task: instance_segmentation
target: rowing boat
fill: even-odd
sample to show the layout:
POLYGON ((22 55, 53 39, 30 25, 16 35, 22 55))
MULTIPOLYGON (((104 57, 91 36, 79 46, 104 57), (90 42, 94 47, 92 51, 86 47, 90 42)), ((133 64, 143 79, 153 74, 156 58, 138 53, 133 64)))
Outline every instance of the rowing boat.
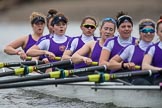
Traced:
MULTIPOLYGON (((88 102, 105 103, 112 103, 117 106, 124 107, 147 107, 160 108, 162 105, 162 101, 161 103, 162 98, 162 94, 161 91, 160 86, 138 86, 132 85, 134 86, 127 85, 123 85, 123 83, 114 82, 110 82, 98 83, 96 84, 92 82, 79 82, 77 83, 72 83, 55 85, 41 86, 29 88, 30 87, 23 89, 33 90, 50 95, 61 97, 71 98, 78 99, 88 102)), ((53 79, 45 79, 48 80, 55 80, 53 79)))
MULTIPOLYGON (((31 90, 35 90, 35 91, 44 93, 50 95, 61 97, 72 98, 76 98, 85 101, 89 102, 104 103, 112 103, 116 105, 116 106, 125 107, 151 107, 160 108, 162 105, 161 98, 162 100, 161 86, 145 86, 125 85, 120 82, 108 82, 110 77, 114 79, 115 78, 130 77, 136 75, 151 75, 154 73, 162 72, 160 71, 153 71, 149 70, 137 72, 128 72, 113 74, 103 74, 91 75, 80 77, 79 77, 56 79, 54 79, 59 77, 57 76, 62 76, 61 73, 62 72, 63 76, 67 76, 70 74, 72 74, 80 72, 90 71, 98 69, 99 70, 103 70, 105 66, 95 66, 97 67, 92 67, 80 69, 79 70, 67 71, 51 72, 49 75, 47 73, 45 76, 38 73, 30 73, 30 75, 35 77, 25 77, 17 79, 3 80, 0 85, 0 89, 11 88, 23 87, 27 87, 22 89, 31 90), (104 83, 93 83, 104 77, 105 79, 104 83), (30 79, 31 80, 35 79, 34 81, 24 82, 19 82, 22 81, 26 81, 30 79), (41 75, 41 78, 47 78, 45 79, 39 79, 41 75), (39 86, 37 87, 29 87, 30 86, 39 86), (13 83, 14 80, 17 83, 13 83), (43 86, 40 85, 45 85, 43 86)), ((22 74, 25 70, 25 68, 20 68, 20 69, 9 71, 5 73, 7 74, 1 73, 1 77, 3 76, 17 74, 22 74)), ((43 65, 37 66, 36 70, 37 69, 52 66, 48 64, 49 65, 43 65)), ((61 63, 59 62, 51 65, 58 65, 61 63)), ((30 68, 26 70, 30 70, 31 66, 30 68)), ((68 60, 67 62, 64 63, 68 63, 68 60)))

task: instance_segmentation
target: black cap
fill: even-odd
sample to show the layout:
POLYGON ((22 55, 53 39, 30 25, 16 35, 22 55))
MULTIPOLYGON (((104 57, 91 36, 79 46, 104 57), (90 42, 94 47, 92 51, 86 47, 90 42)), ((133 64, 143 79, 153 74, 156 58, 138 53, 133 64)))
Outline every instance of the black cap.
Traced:
POLYGON ((31 22, 31 24, 35 24, 39 22, 41 22, 45 23, 45 19, 43 17, 39 16, 37 17, 35 17, 31 22))
POLYGON ((51 24, 53 27, 55 23, 56 24, 60 22, 60 21, 64 21, 62 22, 67 23, 67 21, 66 17, 62 16, 55 16, 51 23, 51 24))

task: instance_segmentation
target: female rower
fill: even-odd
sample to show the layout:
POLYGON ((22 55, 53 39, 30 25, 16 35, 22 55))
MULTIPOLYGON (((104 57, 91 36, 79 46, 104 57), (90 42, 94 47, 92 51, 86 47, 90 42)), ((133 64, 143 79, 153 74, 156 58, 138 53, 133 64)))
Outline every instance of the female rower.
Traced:
POLYGON ((57 14, 53 19, 51 23, 51 24, 53 28, 54 33, 52 37, 53 38, 46 39, 39 42, 40 43, 36 45, 31 48, 27 51, 27 55, 34 57, 37 56, 45 55, 47 56, 49 61, 54 61, 54 58, 57 56, 61 57, 65 49, 70 38, 71 37, 66 36, 65 33, 67 26, 68 19, 62 14, 57 14))
MULTIPOLYGON (((149 19, 142 19, 139 24, 139 31, 140 39, 139 44, 133 45, 135 44, 131 44, 126 47, 122 49, 122 51, 110 59, 109 69, 116 70, 120 70, 122 69, 127 70, 125 69, 131 70, 135 70, 135 68, 137 65, 141 67, 142 66, 142 62, 144 55, 145 52, 147 48, 151 45, 153 45, 153 43, 152 41, 155 35, 155 24, 153 20, 149 19), (126 61, 128 62, 125 62, 126 61)), ((144 77, 134 77, 130 79, 130 82, 135 85, 147 85, 152 84, 144 77)))
MULTIPOLYGON (((81 36, 79 36, 75 37, 70 40, 64 53, 62 57, 62 60, 69 59, 71 59, 72 54, 73 54, 79 49, 86 43, 92 40, 96 40, 95 36, 94 38, 94 33, 96 29, 97 25, 97 20, 96 22, 95 18, 88 16, 89 17, 85 17, 82 21, 80 27, 82 31, 82 32, 81 36)), ((82 65, 84 66, 85 64, 78 64, 74 65, 74 68, 78 68, 82 67, 82 65)))
POLYGON ((102 48, 104 43, 107 38, 109 38, 113 37, 115 32, 116 26, 116 21, 112 18, 106 18, 102 20, 102 23, 100 29, 100 33, 101 39, 96 41, 93 40, 93 41, 88 42, 84 44, 82 48, 81 48, 72 55, 72 60, 74 64, 81 63, 79 62, 83 62, 87 65, 91 65, 93 61, 95 62, 99 62, 99 59, 102 48), (87 55, 88 55, 88 57, 84 56, 87 55))
POLYGON ((123 48, 130 44, 135 44, 135 42, 136 38, 132 37, 131 35, 133 27, 133 22, 131 17, 125 13, 123 12, 119 12, 117 16, 117 29, 119 33, 119 36, 114 36, 113 38, 109 39, 107 39, 102 49, 99 61, 99 65, 106 65, 109 70, 109 60, 114 56, 123 48))
POLYGON ((10 43, 4 48, 4 52, 10 55, 19 55, 21 59, 25 60, 27 57, 26 52, 30 47, 34 45, 43 34, 44 29, 45 25, 45 16, 41 13, 37 12, 33 12, 30 17, 31 27, 32 25, 33 30, 33 34, 28 34, 30 35, 21 37, 10 43), (24 50, 18 50, 18 49, 20 47, 24 50))
MULTIPOLYGON (((146 70, 150 69, 151 70, 162 70, 162 64, 161 60, 162 62, 162 56, 161 58, 162 52, 162 16, 159 17, 161 18, 157 21, 157 25, 156 28, 157 32, 156 32, 159 37, 160 41, 157 43, 149 47, 146 52, 144 57, 142 65, 142 69, 146 70)), ((153 80, 153 84, 158 85, 161 81, 162 83, 162 75, 160 74, 156 74, 155 76, 154 74, 153 80)))
POLYGON ((41 37, 38 41, 37 44, 39 44, 39 42, 45 39, 51 38, 52 37, 54 33, 53 28, 51 25, 51 22, 58 12, 56 12, 58 11, 54 9, 50 9, 48 12, 48 13, 46 17, 47 23, 47 27, 49 32, 50 33, 46 35, 41 37))
MULTIPOLYGON (((52 37, 54 33, 52 25, 51 27, 51 22, 56 15, 57 14, 57 10, 53 9, 50 9, 48 12, 47 17, 46 15, 47 25, 47 29, 48 27, 49 34, 46 35, 41 37, 37 42, 35 42, 37 43, 30 48, 35 47, 35 45, 38 45, 42 40, 52 38, 52 37)), ((47 59, 46 61, 44 58, 47 58, 43 55, 36 57, 32 57, 32 60, 39 60, 37 59, 42 60, 43 60, 44 59, 44 61, 47 62, 49 61, 47 59)))

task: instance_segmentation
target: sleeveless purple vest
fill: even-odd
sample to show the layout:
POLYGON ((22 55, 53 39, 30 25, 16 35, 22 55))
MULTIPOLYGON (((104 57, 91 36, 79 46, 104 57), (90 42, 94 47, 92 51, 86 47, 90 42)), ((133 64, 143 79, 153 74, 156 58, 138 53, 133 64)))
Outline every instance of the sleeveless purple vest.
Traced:
POLYGON ((95 45, 93 50, 91 56, 92 61, 99 62, 99 60, 102 48, 99 44, 99 40, 98 40, 95 45))
MULTIPOLYGON (((109 60, 115 55, 119 53, 119 51, 123 49, 124 47, 119 44, 117 40, 117 37, 115 37, 111 39, 114 40, 114 45, 111 52, 109 59, 109 60)), ((136 38, 132 37, 132 44, 136 44, 135 43, 136 38)))
MULTIPOLYGON (((115 55, 119 53, 124 47, 119 44, 117 38, 119 37, 117 36, 112 37, 114 38, 107 39, 104 45, 104 46, 108 44, 106 43, 110 43, 108 42, 114 40, 114 45, 111 52, 109 59, 109 60, 115 55)), ((132 37, 132 44, 136 44, 135 43, 136 38, 134 37, 132 37)))
POLYGON ((43 36, 39 38, 40 39, 36 42, 36 46, 37 45, 43 40, 52 38, 51 34, 50 34, 43 36))
MULTIPOLYGON (((42 41, 46 39, 48 39, 52 38, 52 35, 50 34, 43 36, 39 38, 40 39, 36 42, 36 46, 37 45, 42 41)), ((40 57, 39 55, 39 60, 41 60, 47 57, 45 55, 41 55, 40 57)))
MULTIPOLYGON (((114 56, 119 53, 120 53, 120 51, 124 48, 126 47, 121 46, 118 42, 117 40, 118 36, 116 36, 110 39, 107 39, 105 43, 105 46, 109 41, 114 40, 114 46, 113 47, 108 61, 114 56)), ((132 44, 136 44, 135 43, 136 38, 134 37, 132 37, 132 44)), ((114 73, 116 71, 112 70, 111 69, 110 73, 114 73)), ((127 60, 124 61, 127 62, 127 60)))
MULTIPOLYGON (((162 53, 162 49, 160 49, 158 45, 159 43, 159 42, 155 44, 150 46, 147 50, 146 53, 147 54, 149 50, 152 46, 155 46, 155 50, 154 54, 152 58, 152 64, 150 65, 154 65, 153 66, 162 68, 162 61, 161 63, 162 59, 162 56, 161 58, 162 53)), ((153 78, 157 78, 162 75, 159 74, 155 74, 153 77, 153 78)))
POLYGON ((159 43, 155 44, 155 50, 154 55, 152 59, 152 65, 158 67, 162 68, 162 56, 161 58, 162 54, 162 49, 159 48, 158 44, 159 43))
MULTIPOLYGON (((67 38, 67 40, 63 43, 58 43, 54 42, 52 38, 50 38, 50 43, 49 50, 47 50, 55 54, 55 56, 60 57, 62 57, 63 53, 64 52, 68 42, 70 38, 71 37, 66 36, 67 38)), ((48 60, 51 62, 55 62, 57 60, 48 60)))
MULTIPOLYGON (((82 47, 85 43, 81 40, 81 36, 79 37, 77 38, 79 38, 77 47, 76 48, 73 53, 74 53, 82 47)), ((78 64, 74 64, 74 68, 76 69, 88 66, 85 64, 87 63, 82 62, 78 64)), ((87 57, 88 57, 88 55, 84 55, 87 57)))
MULTIPOLYGON (((78 46, 76 48, 73 53, 74 53, 78 50, 85 44, 81 39, 82 36, 76 38, 79 38, 78 42, 78 46)), ((88 66, 83 62, 82 62, 78 64, 74 64, 74 68, 76 69, 88 66)), ((94 41, 95 40, 98 38, 94 37, 94 41)), ((85 57, 88 57, 88 55, 85 55, 85 57)))
POLYGON ((137 65, 142 66, 142 62, 144 55, 145 51, 144 51, 137 45, 136 44, 135 48, 131 61, 132 62, 136 64, 137 65))
POLYGON ((74 51, 75 52, 81 48, 85 43, 81 40, 81 36, 79 37, 77 38, 79 38, 77 47, 76 48, 74 51))
POLYGON ((24 49, 23 49, 25 53, 26 53, 28 49, 34 45, 37 41, 36 41, 33 39, 31 34, 30 33, 28 40, 28 41, 24 49))

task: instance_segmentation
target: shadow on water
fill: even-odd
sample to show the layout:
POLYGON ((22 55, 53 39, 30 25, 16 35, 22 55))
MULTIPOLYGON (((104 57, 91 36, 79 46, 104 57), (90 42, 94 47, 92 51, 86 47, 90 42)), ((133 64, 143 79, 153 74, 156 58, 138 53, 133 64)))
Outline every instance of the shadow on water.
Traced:
POLYGON ((111 103, 109 104, 104 104, 92 102, 85 102, 78 99, 62 98, 56 96, 50 95, 48 95, 44 93, 38 92, 40 91, 30 90, 20 89, 18 90, 22 93, 20 95, 26 98, 25 100, 26 100, 28 105, 32 105, 33 107, 37 107, 42 108, 40 107, 45 106, 49 108, 50 107, 65 108, 69 107, 67 108, 120 108, 111 103))
MULTIPOLYGON (((45 108, 43 107, 50 108, 56 108, 54 107, 61 108, 123 108, 123 107, 118 107, 116 106, 112 103, 103 104, 99 103, 91 102, 85 102, 78 99, 62 98, 56 96, 50 95, 45 94, 35 90, 18 89, 17 90, 16 94, 12 94, 12 93, 7 95, 4 99, 8 99, 9 104, 16 105, 18 108, 22 106, 25 108, 33 107, 38 108, 45 108)), ((125 106, 124 108, 127 108, 125 106)))

